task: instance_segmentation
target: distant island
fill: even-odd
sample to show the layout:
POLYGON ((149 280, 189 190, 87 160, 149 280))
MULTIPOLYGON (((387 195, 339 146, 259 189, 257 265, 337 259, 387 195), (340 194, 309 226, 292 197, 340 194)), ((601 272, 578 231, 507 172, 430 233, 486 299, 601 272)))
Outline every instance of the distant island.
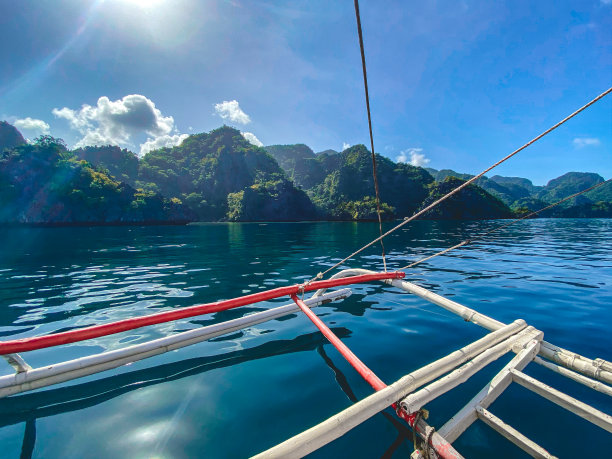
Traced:
MULTIPOLYGON (((69 225, 140 224, 182 224, 194 221, 298 221, 331 220, 366 221, 377 219, 370 153, 364 145, 355 145, 341 152, 330 150, 317 153, 304 144, 257 147, 246 140, 237 129, 224 126, 207 133, 191 135, 178 146, 151 151, 140 159, 131 151, 115 146, 88 147, 69 150, 61 139, 43 135, 29 144, 15 127, 6 122, 0 122, 0 224, 69 225)), ((603 181, 603 177, 595 173, 569 172, 543 186, 535 186, 526 178, 494 176, 481 178, 425 215, 427 219, 501 219, 521 216, 603 181)), ((377 156, 383 219, 390 220, 411 215, 471 177, 451 170, 425 169, 377 156)), ((612 184, 608 183, 540 215, 546 217, 612 217, 612 184)))

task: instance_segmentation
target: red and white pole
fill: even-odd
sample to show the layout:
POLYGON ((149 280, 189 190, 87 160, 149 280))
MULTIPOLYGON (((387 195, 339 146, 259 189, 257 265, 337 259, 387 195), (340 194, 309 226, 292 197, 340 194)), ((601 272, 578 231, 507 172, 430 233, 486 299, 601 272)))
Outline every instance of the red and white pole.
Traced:
MULTIPOLYGON (((343 343, 307 305, 294 294, 291 297, 297 305, 306 315, 330 342, 361 376, 377 391, 383 389, 388 386, 370 369, 343 343)), ((425 431, 426 424, 423 420, 419 420, 415 426, 416 415, 407 413, 401 409, 396 402, 392 406, 398 416, 406 421, 420 436, 428 441, 431 446, 441 458, 448 459, 458 459, 463 457, 452 447, 452 445, 441 436, 435 432, 428 437, 425 431)))

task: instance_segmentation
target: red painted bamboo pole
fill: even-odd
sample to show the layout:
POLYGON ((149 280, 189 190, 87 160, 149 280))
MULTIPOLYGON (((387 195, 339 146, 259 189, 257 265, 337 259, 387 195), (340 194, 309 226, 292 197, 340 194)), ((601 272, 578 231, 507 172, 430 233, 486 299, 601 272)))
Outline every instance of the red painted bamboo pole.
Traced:
MULTIPOLYGON (((388 386, 356 356, 324 323, 307 305, 294 294, 290 296, 298 306, 307 316, 330 342, 364 379, 377 391, 378 391, 388 386)), ((455 459, 462 456, 442 437, 438 435, 432 435, 428 440, 439 456, 445 459, 455 459)), ((406 421, 411 427, 426 438, 426 434, 416 421, 416 414, 408 414, 395 403, 392 406, 398 416, 406 421)))
POLYGON ((316 326, 321 332, 361 376, 377 391, 386 387, 386 384, 355 355, 318 317, 302 300, 298 299, 296 295, 292 295, 292 299, 316 326))
POLYGON ((288 286, 222 301, 194 306, 145 316, 127 319, 111 323, 93 326, 75 330, 42 336, 25 338, 15 340, 0 342, 0 355, 31 351, 96 338, 148 326, 226 310, 242 306, 272 299, 320 289, 379 280, 404 278, 405 274, 401 272, 388 272, 362 275, 330 280, 314 281, 309 284, 288 286))

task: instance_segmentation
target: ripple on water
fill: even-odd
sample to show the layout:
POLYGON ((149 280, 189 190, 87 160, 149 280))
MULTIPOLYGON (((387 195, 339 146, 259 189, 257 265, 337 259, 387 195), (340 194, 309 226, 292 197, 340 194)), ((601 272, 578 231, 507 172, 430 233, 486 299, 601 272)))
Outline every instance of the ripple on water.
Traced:
MULTIPOLYGON (((19 457, 25 420, 37 417, 36 452, 57 457, 88 451, 112 454, 105 444, 122 444, 111 452, 114 457, 134 457, 159 444, 158 456, 184 456, 239 457, 251 455, 348 406, 347 387, 360 399, 371 393, 302 314, 291 315, 93 377, 69 387, 58 387, 0 403, 0 439, 9 457, 19 457), (228 446, 225 432, 240 432, 245 441, 228 446), (289 413, 288 406, 300 406, 299 413, 289 413)), ((10 339, 45 334, 200 304, 308 280, 378 234, 378 224, 317 223, 313 224, 207 225, 176 227, 8 229, 10 240, 36 236, 27 252, 37 256, 23 257, 23 244, 0 245, 0 336, 10 339)), ((590 356, 612 360, 609 326, 612 321, 612 222, 607 220, 535 220, 522 222, 497 237, 420 264, 406 273, 409 280, 506 322, 520 317, 544 331, 547 340, 590 356)), ((483 336, 483 331, 412 295, 399 294, 387 285, 356 286, 347 301, 320 306, 314 310, 386 382, 398 379, 409 371, 483 336)), ((27 355, 28 361, 37 366, 108 349, 114 349, 290 303, 286 298, 249 307, 152 327, 27 355)), ((395 269, 495 226, 497 222, 422 222, 408 224, 387 243, 389 269, 395 269)), ((375 449, 380 456, 395 440, 394 428, 383 419, 368 422, 368 435, 349 433, 341 440, 342 454, 360 456, 375 449)), ((570 420, 575 435, 553 439, 561 452, 579 457, 582 452, 572 439, 589 437, 593 456, 606 456, 610 441, 570 420)), ((373 247, 345 265, 381 270, 380 248, 373 247)), ((512 458, 503 440, 487 435, 482 457, 512 458)), ((451 404, 433 409, 437 419, 453 415, 451 404)), ((481 388, 467 384, 463 394, 467 400, 481 388)), ((598 408, 611 413, 612 403, 603 401, 598 408)), ((543 427, 531 436, 548 435, 543 427)), ((520 399, 509 397, 509 403, 520 403, 520 399)))

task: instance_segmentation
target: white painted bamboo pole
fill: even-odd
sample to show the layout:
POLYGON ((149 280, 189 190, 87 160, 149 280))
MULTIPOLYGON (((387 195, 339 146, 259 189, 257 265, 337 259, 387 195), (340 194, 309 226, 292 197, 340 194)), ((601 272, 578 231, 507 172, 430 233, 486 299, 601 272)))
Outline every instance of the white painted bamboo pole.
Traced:
MULTIPOLYGON (((101 353, 77 359, 0 377, 0 397, 6 396, 63 382, 100 372, 187 346, 235 331, 300 311, 295 303, 289 304, 228 321, 184 332, 120 349, 101 353)), ((350 296, 352 290, 345 288, 318 297, 305 300, 306 304, 311 307, 350 296)))
POLYGON ((547 342, 543 342, 540 352, 540 355, 558 364, 578 372, 587 376, 612 385, 612 372, 608 369, 611 363, 601 359, 592 360, 571 351, 559 347, 547 342))
POLYGON ((523 339, 535 339, 537 335, 541 335, 541 332, 531 327, 527 327, 526 329, 502 342, 486 350, 467 363, 453 371, 444 377, 413 393, 401 400, 400 405, 407 413, 413 413, 419 410, 426 404, 468 380, 472 376, 486 366, 512 350, 512 348, 517 341, 523 339))
MULTIPOLYGON (((540 355, 561 365, 588 376, 612 385, 612 363, 601 359, 592 360, 580 355, 554 345, 543 340, 540 350, 540 355)), ((396 279, 386 283, 388 283, 418 296, 442 307, 448 311, 460 316, 465 320, 479 325, 489 330, 495 330, 504 324, 498 321, 467 307, 443 297, 421 287, 406 281, 396 279)))
POLYGON ((442 358, 403 377, 398 381, 354 404, 317 425, 256 456, 258 458, 271 458, 302 457, 318 449, 343 435, 355 427, 391 405, 415 389, 460 365, 492 346, 525 329, 526 325, 524 321, 518 320, 442 358))
POLYGON ((533 361, 549 369, 595 390, 612 397, 612 387, 597 381, 566 368, 548 361, 536 356, 533 361))
POLYGON ((539 381, 517 370, 511 370, 513 381, 536 393, 558 405, 589 421, 607 431, 612 433, 612 416, 598 410, 539 381))
POLYGON ((479 406, 486 408, 497 399, 509 385, 512 381, 511 369, 516 369, 521 370, 537 355, 543 335, 541 332, 523 348, 494 378, 455 415, 451 418, 439 429, 439 433, 451 443, 455 441, 477 418, 476 407, 479 406))
POLYGON ((468 322, 472 322, 491 331, 497 330, 505 324, 449 299, 428 290, 415 284, 397 279, 388 283, 403 290, 414 294, 459 316, 468 322))
POLYGON ((531 456, 540 459, 557 459, 553 456, 546 450, 497 417, 481 406, 477 406, 476 411, 478 418, 531 456))
POLYGON ((8 364, 12 366, 18 374, 19 373, 23 372, 33 369, 19 354, 13 353, 15 354, 8 354, 1 356, 6 360, 8 364))

